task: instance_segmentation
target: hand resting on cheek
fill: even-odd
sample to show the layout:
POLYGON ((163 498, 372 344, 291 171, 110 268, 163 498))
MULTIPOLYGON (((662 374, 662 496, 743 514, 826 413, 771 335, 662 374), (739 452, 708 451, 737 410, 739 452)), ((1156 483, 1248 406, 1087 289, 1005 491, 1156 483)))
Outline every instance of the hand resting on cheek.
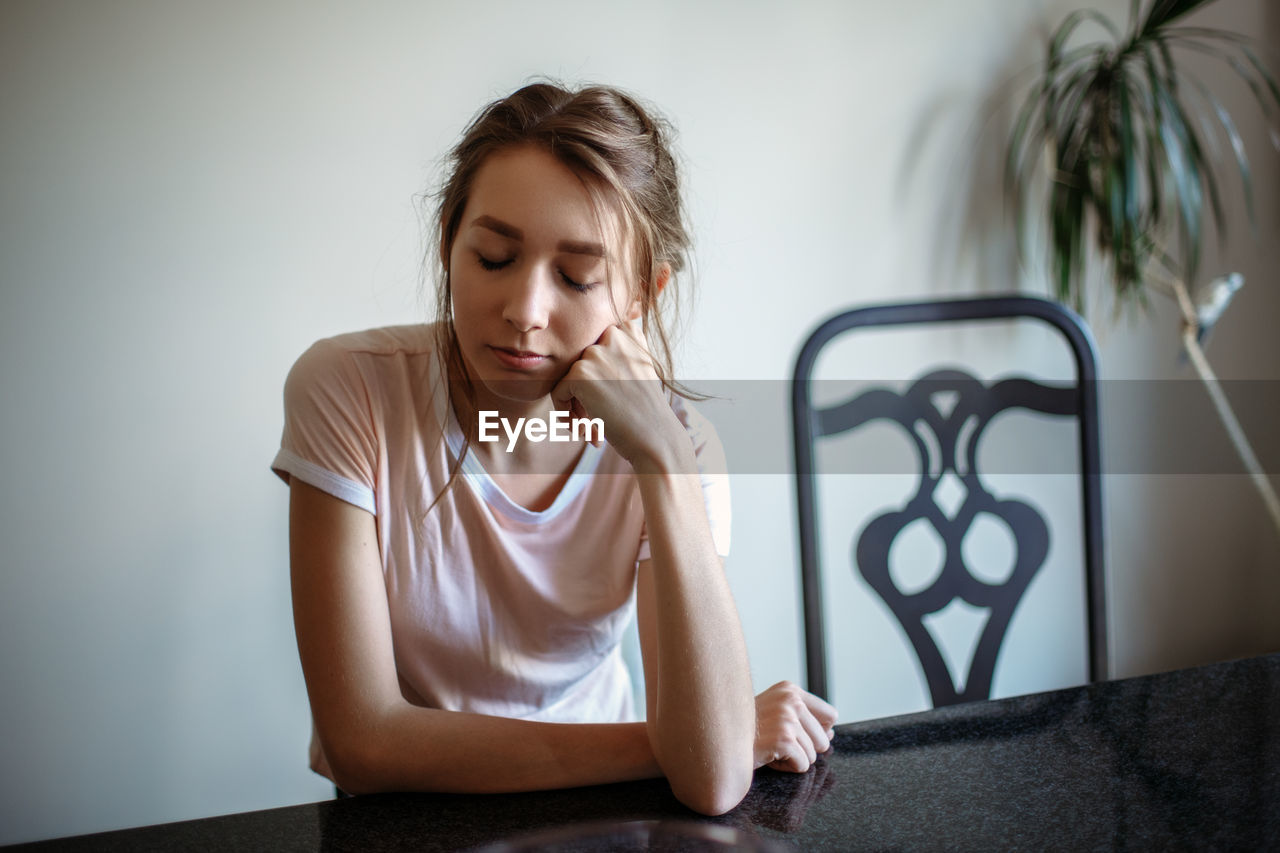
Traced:
POLYGON ((673 449, 672 442, 687 441, 683 429, 673 411, 657 375, 640 319, 636 318, 605 329, 596 343, 588 347, 552 390, 552 398, 558 405, 569 404, 572 417, 600 418, 604 421, 606 438, 614 449, 637 468, 661 458, 673 449))

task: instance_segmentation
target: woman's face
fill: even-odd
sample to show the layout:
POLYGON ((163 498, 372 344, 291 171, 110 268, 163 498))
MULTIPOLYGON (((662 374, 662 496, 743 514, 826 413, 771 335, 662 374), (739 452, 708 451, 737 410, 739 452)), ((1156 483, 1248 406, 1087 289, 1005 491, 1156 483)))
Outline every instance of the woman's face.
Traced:
POLYGON ((531 402, 543 400, 588 346, 593 345, 608 326, 639 314, 639 303, 630 298, 632 289, 624 254, 613 235, 622 233, 604 211, 598 216, 589 194, 576 174, 550 154, 536 147, 519 147, 491 154, 479 168, 448 258, 454 323, 461 352, 471 376, 477 380, 478 409, 501 408, 502 401, 531 402))

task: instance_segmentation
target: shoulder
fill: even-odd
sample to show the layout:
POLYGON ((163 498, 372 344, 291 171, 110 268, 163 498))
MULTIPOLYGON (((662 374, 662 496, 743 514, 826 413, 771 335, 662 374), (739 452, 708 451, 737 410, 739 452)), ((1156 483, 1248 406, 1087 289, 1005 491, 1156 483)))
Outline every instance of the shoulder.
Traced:
POLYGON ((300 363, 341 361, 357 356, 383 357, 400 355, 411 356, 432 356, 435 350, 437 324, 411 324, 375 328, 341 334, 317 340, 299 359, 300 363))
POLYGON ((312 344, 296 361, 290 371, 286 387, 321 383, 362 384, 370 367, 382 364, 404 364, 433 359, 435 350, 435 324, 414 324, 383 327, 347 333, 321 339, 312 344))
POLYGON ((432 403, 437 386, 421 381, 434 363, 433 327, 421 324, 370 329, 322 339, 311 345, 293 364, 284 385, 284 430, 275 469, 376 514, 375 489, 383 456, 411 446, 428 420, 419 415, 432 403))

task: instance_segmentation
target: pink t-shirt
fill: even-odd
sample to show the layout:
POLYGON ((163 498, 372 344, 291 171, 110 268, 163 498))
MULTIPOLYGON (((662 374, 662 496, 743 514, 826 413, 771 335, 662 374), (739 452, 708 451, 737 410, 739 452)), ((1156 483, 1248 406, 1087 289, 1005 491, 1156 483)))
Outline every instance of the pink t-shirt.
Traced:
MULTIPOLYGON (((293 476, 374 515, 388 598, 395 658, 403 697, 420 706, 557 722, 609 722, 635 719, 630 678, 621 656, 620 641, 633 609, 637 563, 648 556, 642 505, 630 465, 607 444, 586 447, 567 483, 549 509, 534 513, 509 499, 468 451, 458 482, 427 510, 447 481, 464 441, 453 416, 429 325, 412 325, 369 330, 318 341, 297 360, 285 384, 285 422, 280 451, 271 466, 286 482, 293 476)), ((726 557, 729 537, 728 480, 721 446, 712 426, 680 397, 672 403, 695 449, 717 552, 726 557)), ((314 737, 311 766, 325 775, 332 776, 314 737)))

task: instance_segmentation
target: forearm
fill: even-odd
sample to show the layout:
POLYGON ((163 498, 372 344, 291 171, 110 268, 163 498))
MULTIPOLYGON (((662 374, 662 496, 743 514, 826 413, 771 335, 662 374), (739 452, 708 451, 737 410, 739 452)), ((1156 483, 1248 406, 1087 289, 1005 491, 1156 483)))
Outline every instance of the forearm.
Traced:
POLYGON ((382 713, 355 732, 348 732, 342 745, 325 751, 339 786, 351 793, 386 791, 426 791, 462 793, 491 793, 574 787, 661 776, 643 723, 589 724, 548 723, 425 708, 402 703, 382 713))
POLYGON ((651 677, 656 680, 651 693, 649 732, 657 759, 678 797, 697 810, 714 813, 733 807, 749 787, 754 764, 752 748, 755 730, 755 713, 746 647, 737 611, 710 533, 700 481, 686 439, 666 459, 637 464, 651 555, 650 564, 655 631, 651 677))

